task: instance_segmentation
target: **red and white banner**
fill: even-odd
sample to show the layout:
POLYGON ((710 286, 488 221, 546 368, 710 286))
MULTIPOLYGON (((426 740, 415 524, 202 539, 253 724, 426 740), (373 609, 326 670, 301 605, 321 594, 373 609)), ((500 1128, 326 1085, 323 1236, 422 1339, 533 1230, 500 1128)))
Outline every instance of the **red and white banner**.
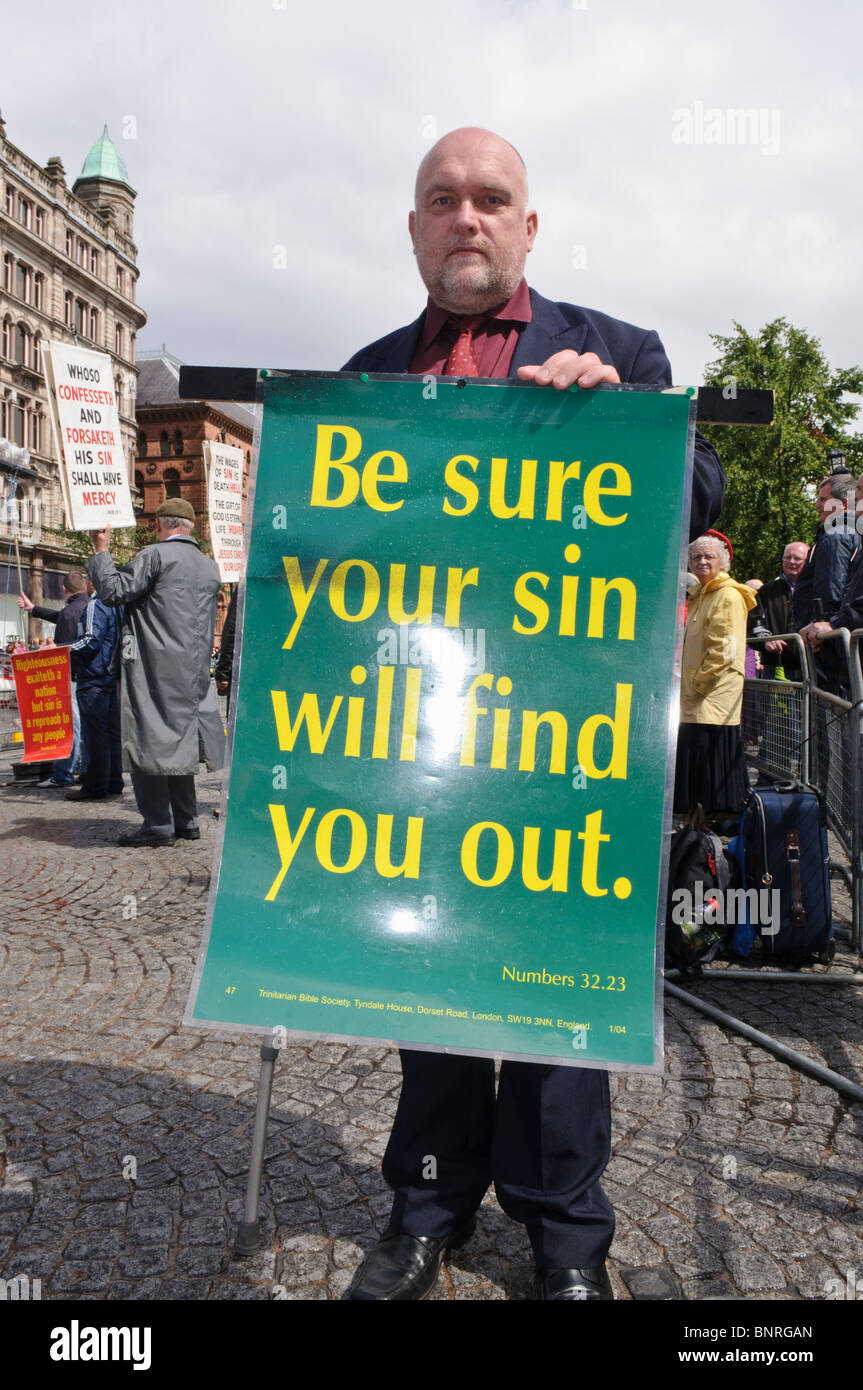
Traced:
POLYGON ((113 377, 113 364, 110 355, 53 341, 43 347, 51 419, 59 458, 67 524, 72 530, 88 530, 135 525, 113 377))
POLYGON ((223 584, 240 582, 243 575, 245 562, 243 548, 243 449, 212 441, 204 441, 203 449, 206 468, 210 540, 223 584))
POLYGON ((31 762, 59 760, 70 756, 73 744, 73 722, 69 646, 61 646, 11 656, 25 749, 22 762, 31 762))

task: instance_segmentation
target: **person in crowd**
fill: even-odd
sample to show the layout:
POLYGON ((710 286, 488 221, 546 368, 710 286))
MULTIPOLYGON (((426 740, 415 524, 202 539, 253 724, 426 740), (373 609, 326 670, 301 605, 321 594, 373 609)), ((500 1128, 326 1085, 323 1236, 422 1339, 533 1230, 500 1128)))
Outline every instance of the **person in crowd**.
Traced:
POLYGON ((747 616, 757 603, 753 589, 732 579, 728 573, 734 552, 729 539, 712 528, 689 546, 689 564, 699 583, 690 592, 682 655, 680 721, 675 778, 674 809, 684 813, 699 805, 716 818, 741 810, 748 786, 740 726, 743 692, 747 616))
MULTIPOLYGON (((64 607, 60 610, 40 605, 34 605, 27 595, 21 594, 18 599, 19 606, 29 612, 35 618, 55 624, 54 642, 57 646, 70 645, 76 640, 79 622, 88 603, 87 577, 81 570, 73 569, 66 574, 62 582, 62 590, 65 600, 64 607)), ((38 783, 41 789, 53 789, 71 786, 74 782, 79 759, 80 743, 80 718, 76 690, 76 683, 73 676, 71 684, 73 726, 73 745, 68 758, 54 762, 49 776, 38 783)))
MULTIPOLYGON (((816 535, 794 589, 793 602, 794 630, 801 631, 816 622, 830 623, 841 605, 847 582, 850 563, 859 542, 853 519, 855 484, 854 475, 845 471, 831 474, 821 482, 816 501, 819 525, 816 535)), ((815 663, 819 686, 840 695, 844 688, 844 659, 836 643, 827 643, 818 648, 815 663)))
POLYGON ((108 606, 125 608, 121 647, 121 711, 124 766, 131 771, 133 790, 143 823, 139 830, 119 836, 118 844, 129 847, 166 847, 181 839, 199 839, 195 778, 202 757, 211 771, 224 765, 225 736, 209 666, 213 643, 220 578, 215 561, 203 555, 192 535, 196 514, 187 499, 167 499, 156 510, 157 542, 146 546, 130 563, 117 570, 109 552, 110 528, 93 533, 94 554, 87 569, 99 598, 108 606))
MULTIPOLYGON (((492 1180, 502 1209, 526 1226, 534 1250, 541 1298, 548 1300, 609 1300, 613 1295, 604 1263, 614 1230, 614 1214, 599 1182, 611 1151, 608 1076, 602 1069, 503 1062, 497 1094, 493 1059, 407 1050, 402 1053, 403 1088, 382 1169, 395 1194, 389 1227, 360 1270, 349 1295, 353 1300, 412 1301, 429 1295, 446 1254, 470 1237, 479 1203, 492 1180), (435 1155, 436 1175, 423 1171, 423 1155, 435 1155)), ((525 166, 514 146, 489 131, 472 128, 449 132, 428 151, 419 168, 409 228, 418 268, 429 295, 420 318, 354 354, 344 369, 354 371, 508 378, 560 390, 617 382, 671 384, 670 366, 657 334, 571 304, 550 302, 529 288, 522 273, 537 232, 537 214, 528 208, 525 166)), ((721 510, 724 478, 716 452, 696 435, 691 509, 697 536, 721 510)))
POLYGON ((220 649, 215 669, 215 677, 219 694, 227 696, 226 719, 230 716, 231 687, 233 672, 236 624, 236 616, 239 588, 238 584, 233 590, 223 626, 220 649))
MULTIPOLYGON (((798 579, 807 559, 809 548, 805 542, 791 541, 783 549, 780 573, 759 591, 757 609, 750 616, 750 622, 756 621, 771 634, 789 633, 794 631, 793 610, 793 596, 798 579)), ((798 681, 802 678, 798 649, 795 643, 778 640, 766 642, 763 648, 764 675, 771 678, 779 667, 787 680, 798 681)))
POLYGON ((97 800, 123 795, 123 781, 120 710, 118 685, 120 674, 119 648, 123 614, 122 608, 111 608, 103 604, 88 579, 89 601, 79 626, 78 637, 71 647, 70 658, 76 683, 81 725, 81 786, 66 792, 66 800, 97 800))
MULTIPOLYGON (((863 547, 858 545, 850 561, 845 586, 839 606, 829 619, 812 621, 799 633, 804 641, 818 653, 827 634, 842 628, 852 631, 863 628, 863 547)), ((858 507, 863 511, 863 472, 855 483, 855 496, 858 507)))
MULTIPOLYGON (((750 611, 747 621, 747 639, 759 639, 769 635, 761 620, 757 602, 757 595, 763 587, 763 581, 756 577, 746 581, 746 587, 750 588, 756 595, 756 606, 750 611)), ((760 675, 761 665, 761 657, 760 652, 747 644, 745 659, 745 677, 753 679, 760 675)))

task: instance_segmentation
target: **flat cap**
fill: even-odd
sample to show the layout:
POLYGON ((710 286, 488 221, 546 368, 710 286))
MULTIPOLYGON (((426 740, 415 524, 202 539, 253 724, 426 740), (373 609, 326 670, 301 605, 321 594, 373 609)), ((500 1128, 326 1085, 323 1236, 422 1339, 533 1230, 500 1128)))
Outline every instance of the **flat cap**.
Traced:
POLYGON ((155 516, 179 518, 194 522, 196 518, 194 509, 188 500, 180 498, 168 498, 157 507, 155 516))

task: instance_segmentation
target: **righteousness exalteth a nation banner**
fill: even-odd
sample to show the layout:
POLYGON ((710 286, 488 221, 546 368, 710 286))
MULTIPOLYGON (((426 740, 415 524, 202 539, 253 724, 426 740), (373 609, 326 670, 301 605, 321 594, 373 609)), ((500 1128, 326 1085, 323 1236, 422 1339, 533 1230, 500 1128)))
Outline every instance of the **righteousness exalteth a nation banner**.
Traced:
POLYGON ((655 954, 676 725, 681 543, 694 429, 693 393, 621 388, 563 392, 502 382, 276 373, 263 381, 264 412, 249 542, 230 778, 221 862, 186 1020, 587 1065, 656 1066, 662 1057, 655 954))

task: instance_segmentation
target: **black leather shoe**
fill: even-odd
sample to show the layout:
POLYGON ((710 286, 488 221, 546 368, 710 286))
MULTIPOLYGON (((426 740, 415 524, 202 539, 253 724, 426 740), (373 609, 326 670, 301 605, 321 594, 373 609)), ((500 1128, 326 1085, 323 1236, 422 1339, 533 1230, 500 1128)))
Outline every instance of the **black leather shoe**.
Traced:
POLYGON ((117 841, 118 845, 124 847, 168 847, 175 845, 175 838, 174 834, 166 835, 157 835, 142 829, 137 831, 120 835, 117 841))
POLYGON ((187 840, 199 840, 202 836, 199 828, 182 828, 176 827, 174 833, 177 838, 187 840))
POLYGON ((417 1237, 399 1232, 386 1231, 378 1244, 368 1257, 348 1295, 349 1300, 416 1301, 424 1299, 432 1292, 444 1259, 449 1251, 459 1248, 469 1240, 475 1229, 474 1217, 467 1224, 451 1236, 441 1238, 417 1237))
POLYGON ((556 1268, 539 1273, 540 1299, 546 1301, 615 1301, 609 1277, 604 1265, 597 1268, 578 1269, 556 1268))

